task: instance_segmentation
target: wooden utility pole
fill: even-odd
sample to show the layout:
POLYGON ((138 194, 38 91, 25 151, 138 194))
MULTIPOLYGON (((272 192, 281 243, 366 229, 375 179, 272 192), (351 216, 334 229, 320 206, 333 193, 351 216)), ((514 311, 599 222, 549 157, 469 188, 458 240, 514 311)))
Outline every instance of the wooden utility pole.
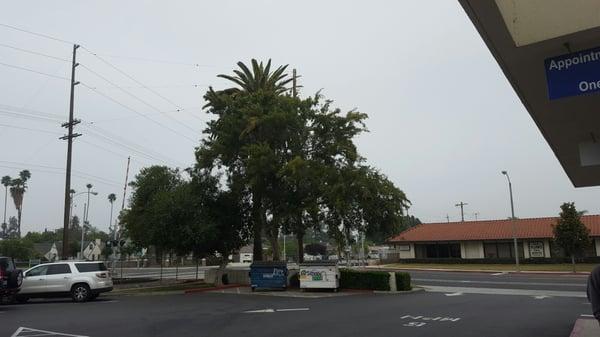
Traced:
MULTIPOLYGON (((128 158, 126 172, 124 188, 123 193, 122 206, 121 211, 123 211, 125 204, 126 194, 128 182, 128 178, 130 163, 130 155, 128 158)), ((115 226, 115 238, 113 239, 117 240, 117 236, 118 230, 119 232, 121 228, 120 223, 118 227, 117 228, 116 224, 119 221, 116 221, 115 226)), ((120 234, 118 238, 120 241, 120 234)))
POLYGON ((62 259, 67 259, 69 255, 68 252, 68 244, 69 236, 68 238, 70 219, 71 215, 70 211, 71 207, 71 177, 72 155, 72 142, 74 138, 81 136, 81 134, 73 133, 73 127, 81 122, 78 120, 74 119, 74 95, 75 85, 79 84, 79 82, 75 81, 75 72, 76 68, 79 64, 76 61, 76 52, 79 47, 76 43, 73 47, 72 62, 71 84, 70 91, 69 121, 61 126, 67 128, 68 134, 59 138, 63 140, 67 140, 67 156, 66 169, 65 192, 64 215, 62 253, 62 259))
POLYGON ((292 82, 292 97, 294 97, 294 99, 297 95, 297 80, 296 69, 293 69, 292 82))
POLYGON ((456 207, 460 207, 461 211, 461 221, 464 222, 464 206, 468 205, 468 204, 461 201, 461 202, 455 205, 456 207))

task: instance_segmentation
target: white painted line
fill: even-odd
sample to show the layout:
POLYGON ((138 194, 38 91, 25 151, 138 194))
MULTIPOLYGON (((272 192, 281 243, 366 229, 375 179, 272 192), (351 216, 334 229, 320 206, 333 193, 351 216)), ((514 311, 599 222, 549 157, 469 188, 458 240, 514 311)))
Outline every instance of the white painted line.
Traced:
POLYGON ((514 281, 516 282, 508 281, 497 281, 475 280, 461 280, 439 279, 430 279, 414 278, 413 281, 422 282, 457 283, 483 284, 502 285, 520 285, 543 286, 554 286, 577 287, 587 287, 587 284, 583 283, 569 283, 547 282, 530 282, 514 281))
POLYGON ((579 316, 584 317, 595 317, 593 315, 587 314, 582 314, 579 316))
POLYGON ((448 293, 444 295, 446 296, 459 296, 464 294, 461 292, 456 292, 454 293, 448 293))
POLYGON ((90 336, 78 335, 70 334, 41 330, 23 327, 19 327, 11 336, 11 337, 15 337, 38 336, 55 336, 76 337, 88 337, 90 336), (27 335, 21 335, 21 333, 27 333, 27 335), (33 332, 36 333, 40 333, 38 334, 29 334, 33 332))
POLYGON ((273 309, 262 309, 260 310, 256 310, 244 311, 244 313, 272 313, 276 311, 273 309))
POLYGON ((478 294, 501 295, 513 295, 536 296, 542 296, 563 297, 586 298, 586 293, 582 291, 563 291, 541 290, 512 289, 494 288, 463 287, 454 287, 432 286, 423 286, 429 292, 437 292, 448 293, 461 292, 467 294, 478 294))
POLYGON ((276 309, 277 312, 282 312, 299 311, 306 311, 311 310, 308 308, 292 308, 288 309, 276 309))
POLYGON ((541 299, 550 298, 550 296, 540 295, 538 296, 534 296, 535 299, 541 299))
POLYGON ((499 273, 494 273, 490 275, 495 276, 505 275, 508 273, 506 272, 497 272, 499 273))

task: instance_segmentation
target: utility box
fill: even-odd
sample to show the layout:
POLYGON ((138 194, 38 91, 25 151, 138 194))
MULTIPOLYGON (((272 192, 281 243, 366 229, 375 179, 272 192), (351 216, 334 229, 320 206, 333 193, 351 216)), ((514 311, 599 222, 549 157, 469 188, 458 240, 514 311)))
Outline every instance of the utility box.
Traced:
POLYGON ((281 289, 285 290, 287 287, 287 281, 288 271, 286 262, 280 261, 262 261, 258 262, 253 262, 250 266, 250 283, 252 291, 258 288, 265 289, 281 289))
POLYGON ((340 273, 336 261, 315 261, 311 262, 307 262, 300 264, 299 279, 301 289, 332 289, 336 292, 339 287, 340 273))

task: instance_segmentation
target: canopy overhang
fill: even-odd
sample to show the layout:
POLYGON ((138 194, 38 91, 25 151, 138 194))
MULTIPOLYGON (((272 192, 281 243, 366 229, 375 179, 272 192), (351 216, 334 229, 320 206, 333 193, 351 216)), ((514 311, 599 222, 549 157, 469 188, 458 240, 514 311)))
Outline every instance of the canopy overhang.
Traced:
POLYGON ((575 187, 595 186, 600 184, 600 0, 458 0, 461 4, 556 156, 575 187))

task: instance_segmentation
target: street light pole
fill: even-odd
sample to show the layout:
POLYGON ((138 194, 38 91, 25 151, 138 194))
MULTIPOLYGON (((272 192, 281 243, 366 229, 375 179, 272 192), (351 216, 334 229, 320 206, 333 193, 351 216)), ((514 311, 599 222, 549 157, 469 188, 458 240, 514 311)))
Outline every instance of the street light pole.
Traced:
POLYGON ((502 171, 502 174, 506 176, 508 182, 510 198, 511 212, 512 232, 514 248, 514 251, 516 267, 517 272, 521 271, 520 270, 518 247, 516 235, 516 228, 514 208, 512 188, 512 184, 509 176, 507 171, 502 171))

